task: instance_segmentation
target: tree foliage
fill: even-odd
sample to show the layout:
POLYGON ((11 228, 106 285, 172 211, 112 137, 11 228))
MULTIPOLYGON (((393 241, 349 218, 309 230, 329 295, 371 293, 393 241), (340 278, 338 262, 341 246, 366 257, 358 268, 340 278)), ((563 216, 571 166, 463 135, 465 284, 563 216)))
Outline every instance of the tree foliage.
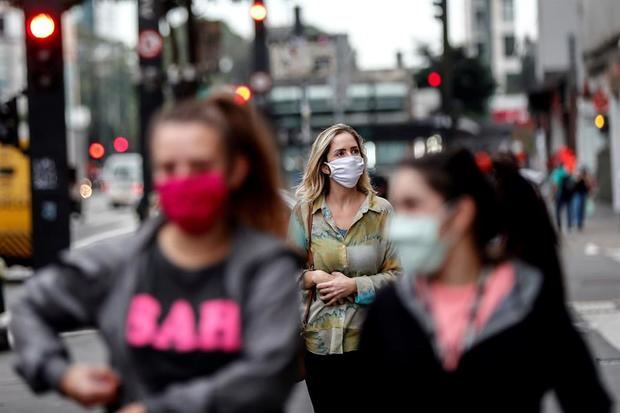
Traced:
MULTIPOLYGON (((458 103, 464 113, 468 113, 476 115, 482 115, 486 113, 488 100, 494 94, 496 87, 496 83, 489 67, 476 57, 470 57, 465 54, 464 50, 459 48, 452 50, 452 56, 453 80, 452 87, 453 97, 458 103)), ((415 73, 414 77, 417 85, 420 88, 430 87, 427 80, 429 74, 433 71, 442 72, 441 67, 441 56, 435 55, 426 47, 421 47, 420 52, 427 62, 427 65, 415 73)))

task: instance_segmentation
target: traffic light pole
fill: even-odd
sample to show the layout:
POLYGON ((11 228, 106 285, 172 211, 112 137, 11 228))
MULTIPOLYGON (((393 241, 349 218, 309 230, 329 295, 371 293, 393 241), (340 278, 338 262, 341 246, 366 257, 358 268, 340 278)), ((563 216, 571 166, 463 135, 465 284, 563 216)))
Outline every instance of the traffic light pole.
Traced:
POLYGON ((269 52, 267 42, 267 30, 266 26, 267 10, 264 0, 254 0, 252 7, 264 11, 263 15, 252 15, 254 23, 255 34, 254 38, 252 60, 253 58, 252 73, 250 81, 250 85, 255 97, 256 103, 266 117, 269 117, 269 111, 270 113, 268 94, 271 88, 271 82, 269 52))
POLYGON ((62 7, 61 0, 25 0, 22 2, 25 14, 28 85, 27 89, 31 167, 33 259, 33 267, 38 268, 55 260, 58 252, 70 246, 69 214, 70 210, 68 176, 65 115, 64 74, 61 19, 62 7))
POLYGON ((453 107, 452 102, 453 91, 452 90, 453 83, 452 68, 452 58, 451 47, 449 39, 449 17, 448 0, 441 0, 437 4, 441 8, 442 12, 439 17, 442 25, 442 37, 443 49, 441 63, 443 80, 441 89, 442 93, 442 112, 451 116, 453 107))
POLYGON ((162 83, 163 79, 162 66, 162 58, 163 40, 159 31, 159 21, 162 15, 160 0, 139 0, 138 27, 139 32, 138 49, 140 61, 140 82, 139 87, 140 113, 140 145, 142 157, 144 190, 142 198, 138 206, 137 211, 141 221, 145 220, 149 214, 149 197, 153 188, 151 176, 150 157, 150 149, 148 133, 149 123, 152 116, 163 105, 162 83))

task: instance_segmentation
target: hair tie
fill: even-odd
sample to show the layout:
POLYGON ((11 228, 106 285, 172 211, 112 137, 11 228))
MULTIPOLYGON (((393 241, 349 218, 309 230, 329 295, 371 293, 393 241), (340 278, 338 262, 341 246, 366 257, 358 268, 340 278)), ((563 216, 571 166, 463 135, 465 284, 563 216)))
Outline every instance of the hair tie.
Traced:
POLYGON ((480 151, 475 154, 475 160, 479 170, 485 174, 491 174, 493 171, 493 162, 488 152, 480 151))

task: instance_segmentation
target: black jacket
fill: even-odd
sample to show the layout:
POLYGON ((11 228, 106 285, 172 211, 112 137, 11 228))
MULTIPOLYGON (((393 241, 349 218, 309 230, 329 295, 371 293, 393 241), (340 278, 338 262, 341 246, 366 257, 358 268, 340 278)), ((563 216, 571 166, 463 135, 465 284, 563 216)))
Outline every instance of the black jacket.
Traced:
POLYGON ((601 383, 586 345, 573 326, 565 306, 552 298, 539 272, 521 263, 515 263, 517 279, 514 288, 479 334, 472 347, 464 353, 456 370, 448 372, 444 369, 437 354, 432 322, 417 299, 411 279, 404 278, 401 283, 391 286, 382 292, 370 309, 362 334, 360 348, 369 371, 366 376, 375 378, 374 388, 364 396, 358 410, 380 412, 510 412, 519 413, 540 412, 542 397, 549 391, 555 391, 564 412, 611 412, 611 401, 601 383))

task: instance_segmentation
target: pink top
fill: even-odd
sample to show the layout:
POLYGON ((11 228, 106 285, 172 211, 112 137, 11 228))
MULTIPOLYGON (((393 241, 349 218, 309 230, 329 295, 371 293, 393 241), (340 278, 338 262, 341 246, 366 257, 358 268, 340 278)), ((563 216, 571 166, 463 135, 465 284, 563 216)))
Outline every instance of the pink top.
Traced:
MULTIPOLYGON (((476 293, 477 283, 458 285, 433 282, 426 289, 438 340, 443 351, 443 365, 446 370, 454 370, 458 365, 462 351, 462 344, 469 322, 471 310, 476 293)), ((476 331, 480 331, 503 300, 509 293, 515 284, 515 274, 512 264, 506 263, 496 268, 487 281, 475 320, 476 331)))

